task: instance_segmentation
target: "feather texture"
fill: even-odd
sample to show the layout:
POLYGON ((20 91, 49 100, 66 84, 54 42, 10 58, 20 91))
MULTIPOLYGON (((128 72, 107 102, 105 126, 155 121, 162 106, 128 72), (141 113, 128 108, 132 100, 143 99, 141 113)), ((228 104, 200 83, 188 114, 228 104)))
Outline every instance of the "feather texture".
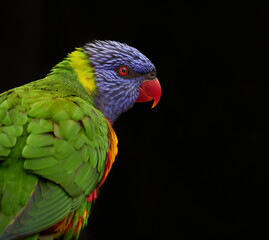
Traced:
MULTIPOLYGON (((102 113, 84 100, 75 96, 60 97, 52 93, 48 94, 46 90, 41 91, 36 85, 37 90, 43 97, 34 101, 32 98, 24 99, 25 89, 21 88, 12 90, 9 94, 1 95, 1 112, 5 112, 1 122, 0 145, 3 150, 1 154, 2 164, 0 168, 1 176, 1 186, 3 194, 1 200, 0 224, 3 232, 0 239, 10 239, 24 237, 43 231, 60 221, 72 212, 76 212, 83 202, 87 203, 87 198, 96 187, 105 170, 106 158, 109 148, 109 126, 102 113), (21 187, 23 195, 19 198, 16 190, 20 183, 27 186, 21 187), (13 111, 13 109, 21 109, 21 111, 13 111), (38 176, 44 180, 38 180, 38 176), (16 159, 16 154, 20 156, 16 159), (25 105, 21 106, 24 101, 25 105)), ((83 223, 78 225, 74 223, 72 227, 74 235, 79 232, 78 227, 82 227, 83 223)))
POLYGON ((120 114, 132 107, 139 94, 139 87, 149 73, 156 70, 151 61, 133 47, 113 41, 95 41, 82 48, 78 48, 65 59, 54 67, 51 72, 45 78, 8 91, 0 95, 0 240, 26 239, 31 240, 36 240, 40 237, 48 235, 55 239, 60 238, 67 240, 77 238, 82 228, 86 225, 92 205, 98 195, 99 189, 106 179, 117 154, 117 137, 111 125, 120 114), (122 65, 131 73, 123 76, 119 70, 122 65))

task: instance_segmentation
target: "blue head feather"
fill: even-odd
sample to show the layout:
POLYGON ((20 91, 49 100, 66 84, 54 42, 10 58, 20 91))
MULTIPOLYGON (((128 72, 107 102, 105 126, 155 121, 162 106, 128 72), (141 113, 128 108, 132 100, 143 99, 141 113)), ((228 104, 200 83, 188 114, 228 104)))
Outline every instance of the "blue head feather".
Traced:
POLYGON ((94 98, 97 106, 112 124, 117 119, 119 115, 133 106, 139 94, 139 87, 144 80, 150 75, 148 74, 157 71, 151 61, 136 49, 125 44, 114 41, 96 41, 86 45, 85 50, 89 57, 91 63, 95 70, 97 92, 94 98), (118 69, 122 66, 126 66, 129 70, 129 74, 126 76, 121 76, 118 69))

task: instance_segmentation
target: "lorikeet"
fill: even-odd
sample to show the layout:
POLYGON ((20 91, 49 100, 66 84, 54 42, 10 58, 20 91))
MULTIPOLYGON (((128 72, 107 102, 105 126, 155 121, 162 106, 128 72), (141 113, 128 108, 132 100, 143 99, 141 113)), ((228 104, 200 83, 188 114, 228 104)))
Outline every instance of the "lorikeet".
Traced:
POLYGON ((47 236, 52 239, 70 239, 77 238, 82 228, 86 225, 92 205, 97 195, 98 190, 105 180, 111 168, 117 153, 117 138, 112 125, 119 115, 133 106, 135 102, 144 102, 153 100, 153 108, 158 102, 161 95, 161 87, 156 75, 156 69, 149 59, 136 49, 125 44, 114 41, 94 41, 70 53, 67 58, 55 66, 45 78, 5 92, 0 95, 0 240, 21 239, 29 239, 33 240, 47 236))

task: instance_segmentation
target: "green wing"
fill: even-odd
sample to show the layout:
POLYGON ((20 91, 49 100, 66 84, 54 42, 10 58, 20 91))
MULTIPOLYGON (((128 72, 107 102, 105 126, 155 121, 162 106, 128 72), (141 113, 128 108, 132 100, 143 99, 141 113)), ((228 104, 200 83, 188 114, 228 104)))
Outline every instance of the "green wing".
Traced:
POLYGON ((0 219, 0 239, 10 239, 27 236, 41 231, 53 225, 80 206, 82 202, 96 187, 104 172, 107 152, 109 147, 108 128, 105 118, 99 111, 82 99, 74 96, 63 97, 40 90, 30 93, 24 89, 19 88, 4 94, 0 98, 0 125, 1 129, 0 136, 0 188, 1 192, 0 219))

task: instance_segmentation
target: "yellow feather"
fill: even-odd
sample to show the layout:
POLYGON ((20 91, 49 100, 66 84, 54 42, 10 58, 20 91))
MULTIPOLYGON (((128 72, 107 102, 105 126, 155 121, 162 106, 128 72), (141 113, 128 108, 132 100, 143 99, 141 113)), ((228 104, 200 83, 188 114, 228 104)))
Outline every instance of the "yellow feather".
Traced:
POLYGON ((78 48, 73 52, 68 55, 72 67, 77 75, 79 81, 86 90, 92 95, 92 94, 95 89, 95 78, 93 70, 90 65, 90 61, 88 57, 83 51, 82 49, 78 48))

